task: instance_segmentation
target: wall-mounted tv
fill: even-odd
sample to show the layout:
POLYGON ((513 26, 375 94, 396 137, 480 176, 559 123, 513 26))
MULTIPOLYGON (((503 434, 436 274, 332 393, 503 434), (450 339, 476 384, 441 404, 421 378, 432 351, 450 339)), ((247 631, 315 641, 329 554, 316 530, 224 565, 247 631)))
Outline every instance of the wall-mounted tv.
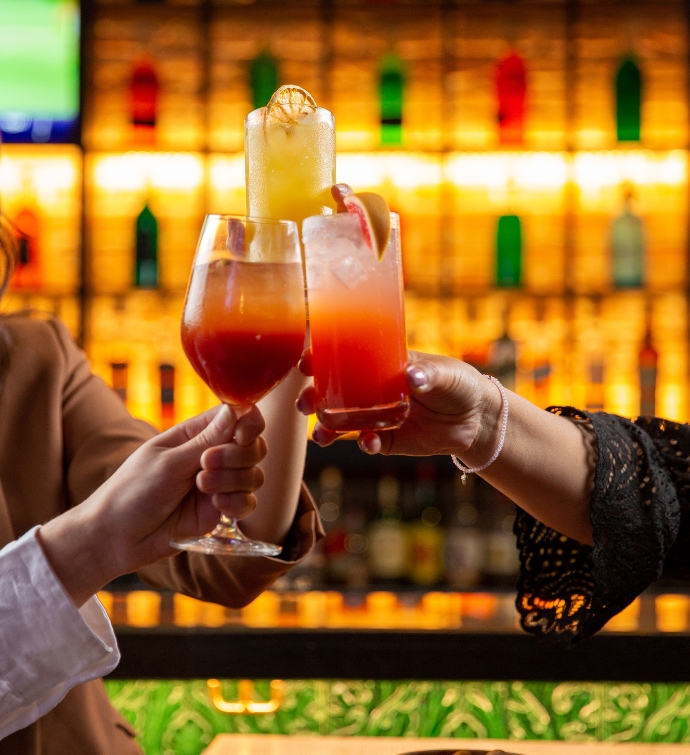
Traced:
POLYGON ((3 141, 9 143, 60 143, 76 141, 78 136, 79 96, 79 4, 77 0, 0 0, 0 133, 3 141))

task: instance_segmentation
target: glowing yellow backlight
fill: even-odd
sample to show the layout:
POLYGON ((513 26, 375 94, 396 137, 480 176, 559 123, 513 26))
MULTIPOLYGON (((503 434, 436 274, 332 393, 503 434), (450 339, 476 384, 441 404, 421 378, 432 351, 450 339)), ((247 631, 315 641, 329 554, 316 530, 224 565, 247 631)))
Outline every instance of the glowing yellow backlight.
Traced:
POLYGON ((211 185, 218 190, 223 191, 238 189, 244 190, 245 184, 245 165, 244 154, 240 155, 225 157, 216 157, 212 158, 210 168, 210 175, 211 185))
POLYGON ((492 189, 501 189, 512 183, 518 186, 531 189, 556 189, 562 187, 568 179, 569 170, 568 159, 566 153, 552 153, 539 152, 533 153, 455 154, 450 156, 445 166, 446 179, 457 186, 466 187, 486 187, 492 189))
POLYGON ((204 168, 202 160, 199 156, 190 154, 133 152, 122 155, 111 155, 102 157, 97 160, 94 173, 96 185, 105 191, 134 191, 148 185, 160 189, 182 189, 187 190, 199 187, 204 179, 204 168))
POLYGON ((687 163, 685 154, 679 150, 660 154, 647 151, 613 152, 594 153, 590 152, 579 153, 574 157, 573 174, 575 183, 585 192, 594 192, 608 186, 615 186, 627 181, 640 185, 658 184, 674 186, 681 185, 686 182, 687 163))
POLYGON ((337 155, 337 181, 348 183, 359 189, 363 187, 376 187, 388 182, 401 189, 407 189, 425 186, 435 186, 440 185, 443 173, 440 156, 417 153, 400 154, 396 153, 342 153, 337 155))

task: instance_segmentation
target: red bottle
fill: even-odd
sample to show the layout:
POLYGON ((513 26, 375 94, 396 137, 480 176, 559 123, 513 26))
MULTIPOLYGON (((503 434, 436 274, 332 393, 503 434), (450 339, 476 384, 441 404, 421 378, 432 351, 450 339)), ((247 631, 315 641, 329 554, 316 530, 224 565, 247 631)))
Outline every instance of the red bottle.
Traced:
POLYGON ((655 416, 655 406, 657 378, 658 353, 654 348, 652 343, 650 330, 648 330, 638 357, 638 367, 640 391, 640 416, 655 416))
POLYGON ((495 76, 498 105, 497 115, 499 132, 499 143, 503 145, 522 145, 524 141, 524 128, 527 82, 525 62, 513 50, 498 63, 495 76))
POLYGON ((12 288, 19 289, 38 289, 41 285, 41 277, 40 220, 36 213, 32 209, 24 208, 19 212, 14 221, 14 225, 18 240, 18 255, 12 280, 12 288))
POLYGON ((136 136, 148 140, 152 140, 155 133, 159 87, 158 78, 152 64, 147 61, 140 61, 134 68, 130 84, 130 95, 131 119, 136 136))

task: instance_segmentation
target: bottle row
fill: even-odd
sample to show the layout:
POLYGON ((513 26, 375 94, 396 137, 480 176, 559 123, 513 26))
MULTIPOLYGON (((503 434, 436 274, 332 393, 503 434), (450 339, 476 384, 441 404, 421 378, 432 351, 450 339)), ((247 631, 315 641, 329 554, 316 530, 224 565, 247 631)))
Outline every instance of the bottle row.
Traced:
MULTIPOLYGON (((608 297, 538 298, 512 293, 496 293, 484 296, 440 299, 407 295, 405 303, 408 345, 411 350, 450 355, 475 365, 480 371, 496 375, 506 386, 542 407, 553 405, 571 405, 590 410, 604 410, 627 416, 654 415, 685 422, 690 415, 690 395, 687 390, 688 354, 688 311, 684 293, 647 297, 641 292, 626 291, 608 297)), ((95 372, 120 393, 132 413, 160 427, 195 415, 218 402, 198 377, 183 352, 179 335, 184 296, 141 290, 122 297, 96 296, 85 305, 75 297, 51 298, 10 291, 1 301, 4 312, 31 308, 56 313, 77 336, 83 331, 85 346, 95 372)))
POLYGON ((85 144, 91 149, 119 149, 138 143, 173 149, 241 150, 245 114, 264 105, 280 83, 299 83, 337 115, 341 149, 369 150, 385 145, 403 145, 412 149, 489 149, 504 145, 542 149, 601 148, 638 141, 655 148, 684 147, 688 141, 686 77, 687 28, 683 2, 627 3, 624 18, 605 3, 580 3, 576 19, 569 15, 566 2, 474 5, 330 3, 328 14, 317 1, 301 4, 299 14, 272 2, 215 7, 208 16, 189 8, 100 6, 86 27, 87 43, 85 144))
MULTIPOLYGON (((481 293, 494 287, 523 288, 534 293, 604 292, 614 288, 646 287, 652 290, 680 290, 686 278, 687 212, 687 152, 666 152, 490 153, 483 154, 341 153, 338 157, 338 178, 359 189, 380 192, 400 215, 406 289, 428 294, 481 293)), ((77 147, 47 148, 11 145, 5 147, 0 167, 1 206, 20 236, 20 261, 12 285, 17 289, 65 294, 79 290, 82 180, 86 183, 85 228, 87 290, 96 293, 124 293, 134 286, 184 291, 205 212, 245 213, 244 155, 204 155, 197 153, 130 153, 88 154, 84 162, 77 147)))

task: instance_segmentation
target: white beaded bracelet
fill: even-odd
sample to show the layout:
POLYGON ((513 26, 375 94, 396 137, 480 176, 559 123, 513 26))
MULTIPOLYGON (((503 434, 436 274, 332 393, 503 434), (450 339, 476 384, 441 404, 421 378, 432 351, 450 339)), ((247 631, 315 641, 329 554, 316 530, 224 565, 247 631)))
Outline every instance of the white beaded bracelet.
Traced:
POLYGON ((509 411, 508 404, 508 397, 505 389, 498 379, 487 374, 486 377, 494 383, 498 388, 501 394, 503 405, 502 422, 500 436, 498 446, 488 462, 481 466, 473 468, 466 467, 460 462, 456 456, 451 454, 451 457, 456 467, 462 472, 461 479, 462 485, 466 484, 468 474, 480 472, 486 469, 497 459, 503 448, 505 439, 509 411))

